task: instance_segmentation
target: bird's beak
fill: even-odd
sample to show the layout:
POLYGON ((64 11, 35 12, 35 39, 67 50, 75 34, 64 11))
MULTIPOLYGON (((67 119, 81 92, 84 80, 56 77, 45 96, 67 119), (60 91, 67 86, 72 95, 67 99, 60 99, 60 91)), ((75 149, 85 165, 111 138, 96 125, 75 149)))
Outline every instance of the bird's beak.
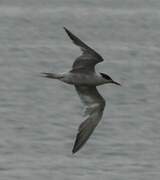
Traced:
POLYGON ((121 86, 121 84, 115 81, 112 81, 111 83, 121 86))

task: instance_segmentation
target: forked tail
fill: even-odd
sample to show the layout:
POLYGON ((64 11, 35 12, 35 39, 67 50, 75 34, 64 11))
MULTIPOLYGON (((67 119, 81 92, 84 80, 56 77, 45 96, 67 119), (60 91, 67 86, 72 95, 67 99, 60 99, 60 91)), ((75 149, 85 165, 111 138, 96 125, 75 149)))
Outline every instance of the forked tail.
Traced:
POLYGON ((42 72, 44 73, 41 73, 43 77, 54 79, 58 79, 62 78, 62 75, 53 73, 48 73, 42 72))

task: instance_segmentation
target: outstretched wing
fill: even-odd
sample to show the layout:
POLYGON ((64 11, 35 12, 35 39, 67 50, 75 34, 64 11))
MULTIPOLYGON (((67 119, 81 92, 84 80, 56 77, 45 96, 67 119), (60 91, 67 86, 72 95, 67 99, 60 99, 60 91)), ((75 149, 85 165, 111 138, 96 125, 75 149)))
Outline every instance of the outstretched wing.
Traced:
POLYGON ((103 111, 105 106, 105 102, 104 98, 100 95, 96 88, 97 87, 87 86, 75 86, 76 89, 82 101, 86 107, 85 115, 87 116, 87 119, 80 124, 76 138, 76 139, 72 152, 74 153, 78 151, 86 142, 90 136, 101 119, 103 114, 103 111))
POLYGON ((74 72, 94 72, 94 68, 96 64, 102 62, 103 60, 103 59, 98 53, 83 42, 77 37, 66 28, 64 27, 65 30, 68 35, 75 45, 79 46, 82 51, 83 52, 81 56, 80 56, 75 60, 73 64, 72 69, 71 71, 74 72))

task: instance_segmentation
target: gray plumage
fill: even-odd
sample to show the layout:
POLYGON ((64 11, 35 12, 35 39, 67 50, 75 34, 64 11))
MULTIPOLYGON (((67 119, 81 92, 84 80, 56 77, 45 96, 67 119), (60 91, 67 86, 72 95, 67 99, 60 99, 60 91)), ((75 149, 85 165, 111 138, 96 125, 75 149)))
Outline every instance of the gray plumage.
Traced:
POLYGON ((103 111, 105 106, 105 102, 104 98, 100 95, 95 86, 75 86, 76 89, 78 94, 79 94, 80 98, 86 107, 85 116, 86 116, 86 120, 81 123, 79 127, 78 132, 74 146, 72 152, 74 153, 78 151, 85 143, 88 139, 97 125, 101 119, 103 114, 103 111))
POLYGON ((65 30, 68 35, 71 39, 75 45, 79 46, 83 53, 82 54, 82 55, 77 58, 74 62, 72 66, 72 70, 71 71, 76 73, 83 72, 87 73, 92 72, 96 71, 95 70, 95 66, 98 62, 99 63, 103 61, 103 58, 95 51, 83 42, 77 37, 74 35, 68 30, 64 27, 65 30))
POLYGON ((94 50, 83 42, 66 28, 64 27, 65 30, 68 35, 75 45, 79 46, 82 51, 82 55, 79 56, 74 62, 72 66, 72 69, 68 72, 56 74, 54 73, 41 73, 46 76, 45 77, 53 79, 57 79, 66 83, 74 85, 77 92, 79 96, 86 108, 85 114, 86 118, 80 125, 78 129, 78 131, 72 152, 74 153, 78 151, 86 142, 90 136, 101 119, 103 114, 103 111, 105 106, 105 102, 104 98, 100 95, 96 88, 96 86, 101 85, 107 83, 113 83, 117 85, 121 85, 120 84, 114 81, 107 75, 103 73, 96 73, 95 70, 95 65, 103 61, 103 58, 94 50))

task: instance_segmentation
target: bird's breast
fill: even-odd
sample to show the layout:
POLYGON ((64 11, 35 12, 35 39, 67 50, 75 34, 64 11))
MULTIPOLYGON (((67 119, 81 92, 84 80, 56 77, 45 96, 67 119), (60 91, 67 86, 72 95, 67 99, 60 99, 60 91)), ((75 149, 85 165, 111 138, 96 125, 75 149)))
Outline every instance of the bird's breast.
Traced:
POLYGON ((76 73, 72 73, 68 72, 70 73, 65 73, 63 74, 63 78, 61 78, 61 82, 62 81, 69 84, 78 85, 92 85, 96 86, 104 84, 105 82, 101 76, 99 76, 99 75, 95 73, 96 74, 90 74, 76 73))

